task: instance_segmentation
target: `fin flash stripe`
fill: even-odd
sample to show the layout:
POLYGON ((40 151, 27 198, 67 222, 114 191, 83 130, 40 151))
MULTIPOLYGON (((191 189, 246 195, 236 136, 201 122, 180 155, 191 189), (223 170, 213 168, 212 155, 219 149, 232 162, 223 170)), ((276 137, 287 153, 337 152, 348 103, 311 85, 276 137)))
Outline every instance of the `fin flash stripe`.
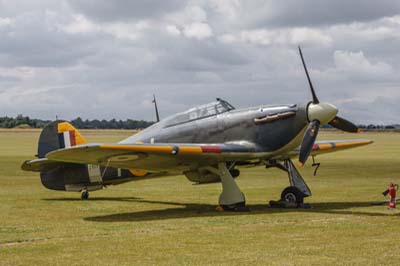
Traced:
POLYGON ((80 134, 78 130, 69 123, 67 122, 62 122, 57 125, 57 129, 59 138, 60 147, 62 148, 85 144, 87 143, 86 139, 80 134))
POLYGON ((221 153, 221 148, 218 146, 202 146, 201 148, 203 153, 221 153))

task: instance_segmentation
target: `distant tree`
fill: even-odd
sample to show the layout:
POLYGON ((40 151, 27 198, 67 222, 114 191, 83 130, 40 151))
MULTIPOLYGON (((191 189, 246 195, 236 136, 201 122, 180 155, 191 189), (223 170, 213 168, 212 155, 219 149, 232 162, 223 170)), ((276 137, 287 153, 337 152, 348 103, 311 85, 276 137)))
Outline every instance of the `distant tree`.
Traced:
MULTIPOLYGON (((153 124, 154 122, 147 121, 141 120, 134 120, 130 119, 124 120, 118 120, 114 119, 108 120, 102 119, 101 121, 97 119, 91 120, 83 120, 80 116, 75 119, 71 120, 71 122, 76 128, 83 129, 92 129, 90 128, 99 129, 138 129, 145 128, 153 124)), ((14 118, 5 116, 6 117, 0 117, 0 128, 13 128, 17 126, 24 125, 28 125, 33 128, 42 128, 52 121, 48 121, 50 120, 33 119, 27 116, 23 116, 21 113, 14 118)))
POLYGON ((84 123, 80 117, 77 118, 73 120, 71 120, 71 122, 75 127, 80 128, 84 128, 84 123))

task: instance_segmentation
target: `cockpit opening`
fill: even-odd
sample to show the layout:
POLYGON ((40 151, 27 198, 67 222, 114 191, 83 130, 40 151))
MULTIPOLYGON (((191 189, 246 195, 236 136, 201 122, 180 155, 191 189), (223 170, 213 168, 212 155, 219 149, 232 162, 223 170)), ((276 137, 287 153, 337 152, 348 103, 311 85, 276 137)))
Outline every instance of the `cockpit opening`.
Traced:
POLYGON ((182 113, 177 114, 169 119, 168 118, 167 127, 176 125, 181 124, 192 121, 206 118, 230 111, 235 109, 231 104, 224 100, 217 98, 216 101, 203 105, 192 108, 182 113))

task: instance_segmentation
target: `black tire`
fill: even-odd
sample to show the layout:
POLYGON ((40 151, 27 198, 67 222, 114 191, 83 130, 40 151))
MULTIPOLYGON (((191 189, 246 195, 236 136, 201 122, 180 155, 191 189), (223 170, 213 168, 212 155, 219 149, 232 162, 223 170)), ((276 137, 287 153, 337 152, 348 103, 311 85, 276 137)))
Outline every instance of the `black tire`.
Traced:
POLYGON ((281 200, 283 201, 297 203, 303 203, 304 201, 304 196, 305 196, 297 187, 291 186, 284 189, 281 194, 281 200))
POLYGON ((82 191, 81 195, 81 199, 84 200, 88 200, 89 198, 89 192, 87 191, 82 191))
POLYGON ((240 171, 237 169, 233 169, 231 170, 230 171, 230 172, 233 178, 235 178, 239 176, 240 175, 240 171))

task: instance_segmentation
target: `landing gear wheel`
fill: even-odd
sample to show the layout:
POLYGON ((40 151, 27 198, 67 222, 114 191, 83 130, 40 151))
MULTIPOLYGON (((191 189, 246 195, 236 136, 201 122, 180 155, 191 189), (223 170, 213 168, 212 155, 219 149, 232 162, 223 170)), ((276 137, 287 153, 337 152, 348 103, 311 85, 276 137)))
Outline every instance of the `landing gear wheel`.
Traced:
POLYGON ((82 191, 81 195, 81 199, 84 200, 88 200, 89 198, 89 192, 87 191, 82 191))
POLYGON ((281 194, 281 200, 283 201, 297 203, 303 203, 304 201, 304 196, 305 196, 297 187, 291 186, 284 189, 281 194))
POLYGON ((235 178, 239 176, 240 175, 240 171, 237 169, 233 169, 231 170, 230 171, 230 172, 233 178, 235 178))

